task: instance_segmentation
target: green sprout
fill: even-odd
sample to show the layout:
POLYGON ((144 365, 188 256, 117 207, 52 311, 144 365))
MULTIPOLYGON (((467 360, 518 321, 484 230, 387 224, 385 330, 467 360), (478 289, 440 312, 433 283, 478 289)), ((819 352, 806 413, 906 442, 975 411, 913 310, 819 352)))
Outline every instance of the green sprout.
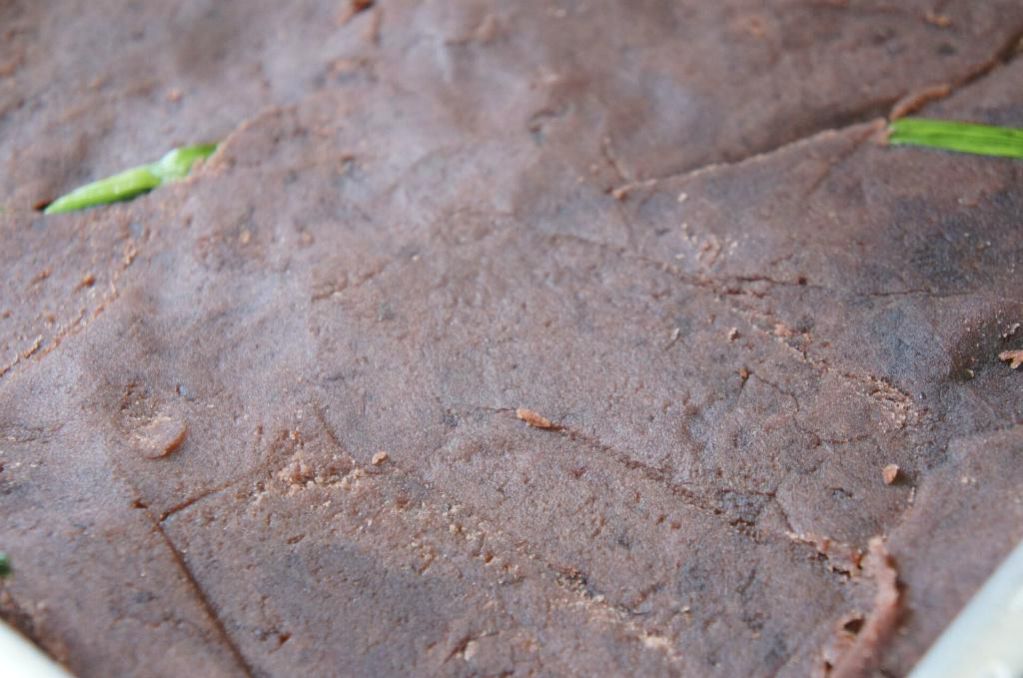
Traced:
POLYGON ((103 179, 82 186, 59 198, 47 206, 43 213, 52 214, 68 212, 130 199, 166 183, 182 179, 188 175, 194 163, 198 160, 209 157, 217 148, 217 144, 201 144, 171 150, 157 162, 133 168, 103 179))
POLYGON ((6 553, 0 551, 0 578, 6 577, 10 575, 12 571, 10 560, 6 553))
POLYGON ((989 156, 1016 158, 1023 158, 1023 129, 1019 129, 961 122, 908 117, 891 122, 889 143, 897 145, 912 145, 989 156))

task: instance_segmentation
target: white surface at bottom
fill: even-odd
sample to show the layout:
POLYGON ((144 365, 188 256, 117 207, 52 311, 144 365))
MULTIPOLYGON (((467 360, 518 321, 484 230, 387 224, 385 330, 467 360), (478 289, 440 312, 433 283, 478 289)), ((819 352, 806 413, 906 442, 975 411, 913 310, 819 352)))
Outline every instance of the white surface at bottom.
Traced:
POLYGON ((0 621, 0 678, 71 678, 71 674, 47 656, 32 643, 10 627, 0 621))
POLYGON ((999 567, 939 638, 912 672, 909 678, 1018 678, 1023 675, 1023 543, 1021 543, 999 567))

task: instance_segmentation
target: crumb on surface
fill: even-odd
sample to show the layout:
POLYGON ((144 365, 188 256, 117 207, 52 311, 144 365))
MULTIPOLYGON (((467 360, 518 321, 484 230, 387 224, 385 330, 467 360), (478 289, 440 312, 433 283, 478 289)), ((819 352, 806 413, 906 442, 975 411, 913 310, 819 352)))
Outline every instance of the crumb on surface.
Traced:
POLYGON ((776 337, 786 338, 794 336, 794 331, 785 324, 780 322, 774 324, 773 332, 776 337))
POLYGON ((899 478, 900 468, 897 464, 890 464, 885 466, 882 472, 883 481, 887 485, 892 485, 899 478))
POLYGON ((186 420, 176 416, 158 415, 136 429, 134 444, 142 456, 148 459, 156 459, 166 457, 181 449, 187 437, 188 427, 186 420))
POLYGON ((669 349, 675 345, 679 340, 681 336, 681 328, 675 327, 672 332, 668 342, 665 346, 665 350, 669 349))
POLYGON ((385 451, 379 451, 372 456, 371 460, 371 464, 375 466, 379 466, 385 462, 389 459, 389 454, 385 451))
POLYGON ((1023 349, 1017 350, 1002 351, 998 356, 1001 361, 1009 363, 1009 367, 1014 370, 1023 365, 1023 349))
POLYGON ((533 427, 546 430, 552 430, 558 428, 553 422, 532 410, 524 408, 517 408, 514 413, 518 419, 533 427))
POLYGON ((627 199, 630 193, 638 189, 653 187, 656 183, 655 179, 642 181, 630 182, 614 188, 610 192, 613 197, 619 201, 623 201, 627 199))
POLYGON ((925 21, 930 24, 942 28, 947 28, 952 26, 952 19, 946 15, 931 11, 927 11, 924 16, 925 21))

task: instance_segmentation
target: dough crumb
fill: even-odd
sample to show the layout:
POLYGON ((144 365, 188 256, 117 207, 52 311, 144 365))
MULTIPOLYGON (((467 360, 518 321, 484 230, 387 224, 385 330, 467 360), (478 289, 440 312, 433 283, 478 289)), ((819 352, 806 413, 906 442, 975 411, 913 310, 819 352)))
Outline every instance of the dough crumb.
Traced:
POLYGON ((855 578, 861 575, 863 555, 862 551, 854 546, 833 540, 829 537, 810 533, 801 534, 793 532, 786 532, 786 536, 795 543, 810 545, 827 561, 827 566, 831 571, 842 573, 851 578, 855 578))
POLYGON ((1008 362, 1011 369, 1015 370, 1016 369, 1023 365, 1023 349, 1019 350, 1014 350, 1004 351, 999 354, 999 359, 1004 362, 1008 362))
POLYGON ((885 466, 882 472, 883 480, 886 485, 892 485, 899 478, 900 468, 897 464, 890 464, 885 466))
POLYGON ((666 650, 670 649, 671 645, 670 641, 665 637, 653 635, 644 635, 642 639, 644 646, 651 649, 655 649, 666 650))
POLYGON ((379 466, 389 459, 389 454, 385 451, 379 451, 372 456, 371 460, 371 464, 375 466, 379 466))
POLYGON ((946 15, 930 11, 927 11, 924 16, 925 21, 928 23, 941 28, 947 28, 952 26, 952 19, 946 15))
POLYGON ((552 421, 531 410, 524 408, 517 408, 515 411, 516 417, 530 426, 541 429, 548 430, 552 430, 558 428, 552 421))
POLYGON ((182 446, 187 436, 188 430, 186 422, 182 419, 174 416, 158 415, 142 426, 136 432, 136 446, 145 458, 156 459, 168 456, 178 451, 182 446))
POLYGON ((740 334, 737 328, 733 327, 728 331, 727 337, 730 341, 734 341, 740 337, 740 334))
POLYGON ((793 330, 783 323, 778 323, 774 324, 773 332, 775 336, 783 338, 788 338, 794 336, 793 330))
POLYGON ((650 180, 630 182, 612 189, 611 194, 616 200, 623 201, 627 199, 630 193, 635 190, 655 186, 657 179, 650 179, 650 180))

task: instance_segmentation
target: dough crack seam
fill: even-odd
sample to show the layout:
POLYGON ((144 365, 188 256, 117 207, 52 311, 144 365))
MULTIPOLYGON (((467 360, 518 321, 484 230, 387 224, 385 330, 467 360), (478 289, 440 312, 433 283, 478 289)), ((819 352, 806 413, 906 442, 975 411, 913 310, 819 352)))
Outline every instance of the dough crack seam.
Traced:
POLYGON ((200 585, 181 553, 167 534, 161 524, 147 511, 148 515, 155 529, 164 541, 180 571, 219 635, 236 662, 248 678, 253 678, 255 674, 234 640, 228 632, 214 605, 204 590, 200 585))

